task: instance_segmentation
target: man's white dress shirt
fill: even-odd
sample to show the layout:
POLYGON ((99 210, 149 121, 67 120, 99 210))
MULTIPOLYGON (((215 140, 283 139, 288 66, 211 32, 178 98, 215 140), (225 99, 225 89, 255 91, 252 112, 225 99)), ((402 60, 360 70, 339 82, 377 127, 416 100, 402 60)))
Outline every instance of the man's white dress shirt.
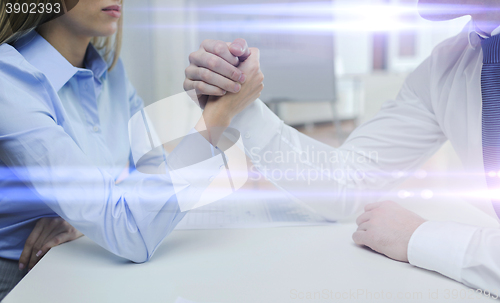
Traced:
MULTIPOLYGON (((432 53, 407 79, 395 100, 385 103, 377 115, 357 128, 340 148, 335 149, 312 139, 287 126, 259 100, 246 109, 234 119, 231 126, 241 131, 247 153, 259 170, 271 181, 328 218, 333 220, 351 216, 359 212, 366 203, 374 202, 403 180, 394 172, 402 171, 411 174, 443 145, 449 139, 461 159, 465 170, 471 175, 470 187, 479 190, 487 191, 482 153, 481 106, 482 102, 481 87, 482 51, 478 34, 472 21, 461 33, 437 46, 432 53)), ((479 227, 451 222, 440 222, 428 221, 420 226, 411 237, 408 249, 408 259, 413 265, 438 272, 469 286, 499 294, 500 286, 500 229, 479 227)), ((480 195, 472 201, 491 216, 496 216, 488 198, 480 195)))

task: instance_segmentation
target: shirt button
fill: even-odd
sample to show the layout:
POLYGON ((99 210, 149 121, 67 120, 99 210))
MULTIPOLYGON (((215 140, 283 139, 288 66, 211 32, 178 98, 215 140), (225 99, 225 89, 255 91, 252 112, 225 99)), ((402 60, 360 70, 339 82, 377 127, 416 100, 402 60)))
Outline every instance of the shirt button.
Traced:
POLYGON ((249 132, 246 132, 244 136, 246 139, 249 139, 251 136, 249 132))
POLYGON ((99 128, 97 125, 93 127, 93 131, 96 132, 100 131, 99 130, 99 128))

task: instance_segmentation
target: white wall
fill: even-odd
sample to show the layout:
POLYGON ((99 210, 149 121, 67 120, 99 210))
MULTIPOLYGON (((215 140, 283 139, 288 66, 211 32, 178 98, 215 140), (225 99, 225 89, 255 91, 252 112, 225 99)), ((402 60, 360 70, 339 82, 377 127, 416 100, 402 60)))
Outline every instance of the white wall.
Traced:
POLYGON ((139 94, 147 104, 154 102, 157 98, 155 78, 154 69, 155 71, 155 51, 154 47, 155 43, 153 34, 154 32, 151 28, 154 24, 152 11, 142 9, 151 6, 152 0, 127 0, 124 4, 124 27, 121 57, 124 62, 129 79, 133 83, 139 94))

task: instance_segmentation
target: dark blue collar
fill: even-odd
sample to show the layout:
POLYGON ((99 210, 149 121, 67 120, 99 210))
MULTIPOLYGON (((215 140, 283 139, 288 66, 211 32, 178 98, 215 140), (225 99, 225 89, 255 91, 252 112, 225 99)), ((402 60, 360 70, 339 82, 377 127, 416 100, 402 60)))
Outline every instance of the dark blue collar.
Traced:
POLYGON ((484 39, 482 39, 481 44, 483 52, 483 64, 491 64, 500 63, 500 35, 495 35, 490 38, 484 39))

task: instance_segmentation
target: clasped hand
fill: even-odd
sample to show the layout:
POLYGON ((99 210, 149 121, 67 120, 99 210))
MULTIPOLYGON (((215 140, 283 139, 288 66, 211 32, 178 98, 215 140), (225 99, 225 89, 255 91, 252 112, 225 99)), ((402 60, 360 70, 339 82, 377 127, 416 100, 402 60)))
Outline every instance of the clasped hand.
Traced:
POLYGON ((260 51, 256 48, 249 48, 245 40, 237 39, 232 43, 213 40, 206 40, 202 42, 199 50, 190 54, 189 58, 190 64, 185 71, 186 78, 184 82, 184 90, 196 90, 200 105, 204 110, 203 117, 208 128, 213 127, 227 127, 235 116, 259 97, 264 86, 263 84, 264 76, 260 69, 260 51))
POLYGON ((381 202, 377 202, 366 205, 365 212, 358 217, 356 221, 358 228, 352 237, 356 244, 366 246, 393 259, 404 262, 408 262, 408 247, 411 237, 418 227, 426 221, 426 220, 396 203, 392 201, 385 201, 381 202))

